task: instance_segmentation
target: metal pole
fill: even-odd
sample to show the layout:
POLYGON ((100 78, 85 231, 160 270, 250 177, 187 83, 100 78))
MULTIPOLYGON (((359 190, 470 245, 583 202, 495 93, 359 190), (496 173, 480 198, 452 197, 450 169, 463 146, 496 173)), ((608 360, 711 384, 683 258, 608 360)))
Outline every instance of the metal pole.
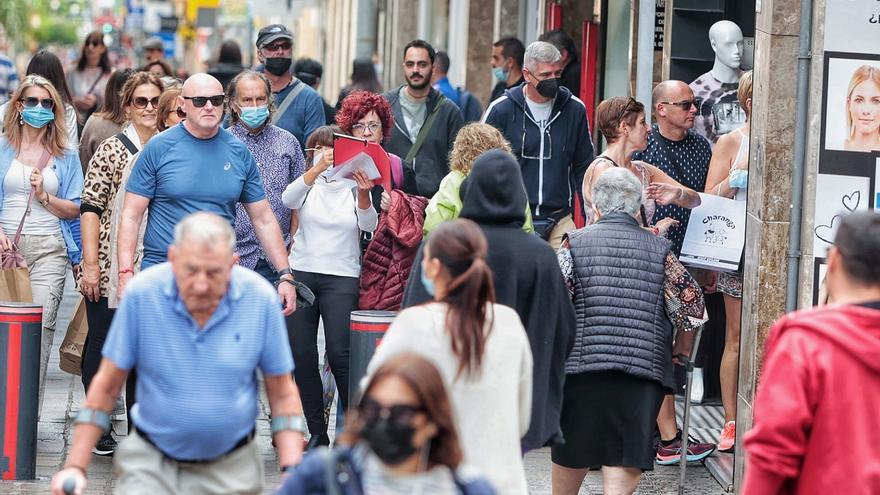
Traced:
POLYGON ((378 12, 377 7, 376 0, 357 0, 357 10, 358 16, 357 21, 357 30, 356 57, 371 57, 373 53, 377 49, 376 42, 378 12))
MULTIPOLYGON (((811 56, 813 9, 812 0, 801 0, 797 78, 796 111, 794 150, 794 163, 792 173, 792 195, 787 256, 788 260, 787 272, 786 311, 791 312, 797 308, 801 251, 802 217, 806 152, 806 145, 808 126, 809 84, 811 56)), ((769 66, 763 69, 770 70, 769 66)))
POLYGON ((656 0, 640 0, 639 4, 637 48, 636 99, 645 104, 645 116, 646 122, 651 122, 651 107, 653 76, 654 54, 654 27, 656 15, 656 0))
POLYGON ((684 365, 686 369, 686 383, 684 397, 684 406, 682 427, 681 452, 679 462, 680 466, 679 481, 679 487, 678 491, 679 495, 684 495, 684 489, 686 481, 687 455, 689 435, 688 434, 690 418, 690 396, 693 377, 694 363, 700 343, 703 328, 702 326, 696 330, 697 332, 691 354, 687 359, 684 365))

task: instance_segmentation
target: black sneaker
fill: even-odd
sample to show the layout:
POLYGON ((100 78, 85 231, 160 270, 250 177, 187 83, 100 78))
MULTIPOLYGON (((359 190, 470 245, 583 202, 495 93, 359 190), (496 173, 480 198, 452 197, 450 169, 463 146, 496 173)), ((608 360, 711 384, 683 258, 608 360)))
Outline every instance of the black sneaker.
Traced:
POLYGON ((112 428, 111 430, 103 434, 92 451, 92 453, 102 456, 112 456, 117 448, 117 441, 112 437, 112 428))

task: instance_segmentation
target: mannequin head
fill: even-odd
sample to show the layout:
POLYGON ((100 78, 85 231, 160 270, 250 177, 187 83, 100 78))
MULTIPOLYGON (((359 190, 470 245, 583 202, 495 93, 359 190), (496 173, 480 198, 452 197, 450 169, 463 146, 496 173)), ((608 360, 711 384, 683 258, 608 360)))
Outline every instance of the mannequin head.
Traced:
POLYGON ((734 70, 739 70, 743 51, 743 35, 741 30, 735 23, 725 20, 721 20, 712 25, 709 31, 709 40, 716 57, 715 61, 734 70))

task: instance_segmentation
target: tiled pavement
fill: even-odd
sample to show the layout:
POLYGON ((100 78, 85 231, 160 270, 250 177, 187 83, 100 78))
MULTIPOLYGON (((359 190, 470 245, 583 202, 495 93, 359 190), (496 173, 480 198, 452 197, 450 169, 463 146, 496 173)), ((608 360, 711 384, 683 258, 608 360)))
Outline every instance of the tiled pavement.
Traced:
MULTIPOLYGON (((13 494, 47 493, 50 478, 63 464, 69 443, 72 439, 71 418, 75 416, 84 396, 79 378, 62 372, 58 366, 58 347, 61 342, 75 302, 70 279, 58 320, 58 327, 51 358, 42 414, 38 429, 37 481, 0 482, 0 493, 13 494)), ((525 458, 526 471, 531 493, 535 495, 550 495, 550 454, 548 448, 529 453, 525 458)), ((257 437, 262 449, 266 472, 266 493, 271 493, 280 481, 267 418, 267 402, 262 400, 262 413, 258 421, 257 437)), ((657 466, 655 470, 644 475, 638 489, 637 494, 658 494, 669 495, 678 493, 678 466, 665 467, 657 466)), ((114 486, 111 458, 93 456, 89 472, 88 494, 111 494, 114 486)), ((720 494, 725 493, 703 465, 689 465, 685 493, 697 495, 720 494)), ((589 473, 579 494, 601 494, 601 473, 589 473)), ((714 429, 698 428, 693 432, 698 438, 707 439, 718 435, 714 429)), ((126 430, 125 422, 116 422, 115 427, 121 441, 126 430)))

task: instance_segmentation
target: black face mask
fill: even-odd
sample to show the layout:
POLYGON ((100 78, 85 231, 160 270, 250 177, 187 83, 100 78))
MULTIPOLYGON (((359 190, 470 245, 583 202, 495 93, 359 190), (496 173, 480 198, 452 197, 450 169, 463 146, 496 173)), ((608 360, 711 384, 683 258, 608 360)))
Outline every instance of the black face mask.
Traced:
POLYGON ((264 66, 266 71, 276 76, 282 75, 288 72, 292 63, 292 58, 288 57, 267 57, 264 66))
POLYGON ((405 425, 385 419, 380 418, 374 421, 367 422, 362 429, 361 436, 367 443, 375 455, 384 463, 391 466, 400 464, 416 453, 416 449, 413 445, 414 428, 409 425, 405 425))
POLYGON ((547 98, 552 98, 556 96, 559 88, 559 83, 557 78, 550 78, 538 82, 536 89, 539 94, 547 98))

